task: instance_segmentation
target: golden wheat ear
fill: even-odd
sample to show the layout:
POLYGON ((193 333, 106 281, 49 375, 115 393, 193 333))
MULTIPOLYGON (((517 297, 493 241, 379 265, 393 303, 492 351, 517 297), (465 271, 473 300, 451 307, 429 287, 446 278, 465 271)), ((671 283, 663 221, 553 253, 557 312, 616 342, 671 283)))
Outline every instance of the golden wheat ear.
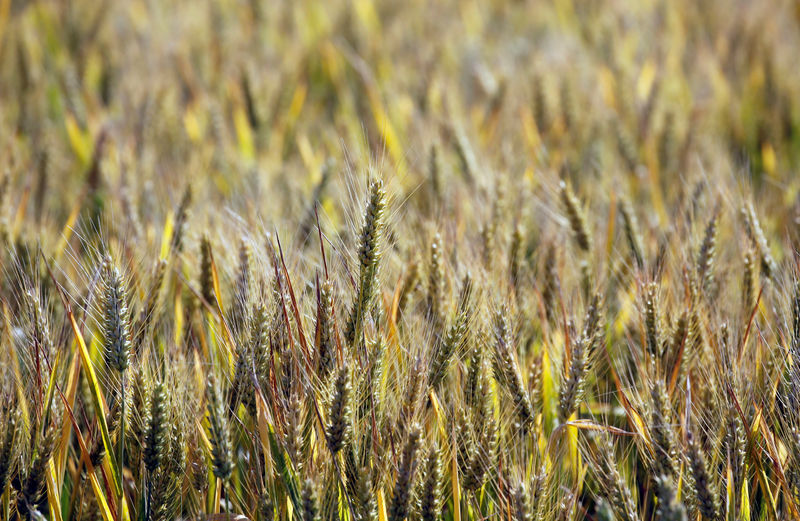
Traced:
POLYGON ((226 410, 217 381, 213 375, 209 375, 207 386, 207 405, 209 424, 209 437, 212 449, 212 469, 215 476, 224 483, 229 479, 233 471, 234 466, 229 422, 226 410))
POLYGON ((0 431, 0 490, 5 490, 14 467, 14 461, 16 457, 15 443, 18 438, 17 433, 19 412, 13 395, 2 394, 3 402, 0 408, 0 417, 3 427, 0 431))
POLYGON ((412 486, 417 466, 417 453, 419 449, 421 431, 419 425, 414 425, 410 429, 401 455, 389 510, 388 511, 388 521, 403 521, 408 515, 410 511, 410 505, 412 498, 412 486))
POLYGON ((350 346, 358 343, 365 315, 372 307, 378 281, 378 268, 382 251, 385 222, 386 196, 382 181, 378 179, 372 182, 369 189, 370 194, 364 216, 364 222, 360 236, 360 244, 358 256, 360 270, 356 296, 353 302, 346 325, 344 337, 350 346))
POLYGON ((570 350, 565 352, 564 359, 564 369, 565 373, 559 394, 559 416, 562 421, 568 421, 577 410, 583 398, 592 355, 595 351, 600 341, 600 333, 602 329, 601 301, 599 295, 595 295, 587 309, 582 332, 574 341, 570 350))
POLYGON ((174 213, 174 218, 173 231, 170 240, 170 253, 181 254, 183 251, 185 232, 187 226, 190 219, 190 209, 192 202, 192 186, 187 184, 179 204, 174 213))
POLYGON ((655 515, 655 519, 662 521, 685 521, 688 519, 686 510, 683 504, 678 500, 676 491, 669 478, 663 476, 655 477, 656 489, 655 494, 658 500, 655 515))
POLYGON ((318 521, 321 519, 317 491, 314 483, 309 477, 303 482, 302 493, 302 521, 318 521))
POLYGON ((686 456, 691 474, 691 481, 686 483, 691 489, 694 498, 696 502, 694 506, 702 515, 705 519, 714 520, 721 519, 720 514, 720 500, 716 489, 710 475, 705 456, 695 436, 690 431, 687 435, 687 449, 686 456))
POLYGON ((419 514, 422 521, 436 521, 441 514, 442 506, 442 481, 443 477, 441 457, 441 451, 437 443, 433 442, 429 447, 420 469, 421 477, 416 495, 419 502, 419 514))
POLYGON ((591 236, 584 211, 578 199, 575 195, 570 185, 565 181, 561 181, 559 185, 559 191, 562 204, 567 215, 574 238, 578 247, 585 252, 590 251, 592 244, 591 236))
POLYGON ((331 393, 331 401, 328 416, 328 425, 326 431, 327 440, 330 451, 335 454, 341 450, 349 442, 352 435, 351 400, 352 391, 350 370, 347 366, 343 366, 338 372, 334 380, 331 393))

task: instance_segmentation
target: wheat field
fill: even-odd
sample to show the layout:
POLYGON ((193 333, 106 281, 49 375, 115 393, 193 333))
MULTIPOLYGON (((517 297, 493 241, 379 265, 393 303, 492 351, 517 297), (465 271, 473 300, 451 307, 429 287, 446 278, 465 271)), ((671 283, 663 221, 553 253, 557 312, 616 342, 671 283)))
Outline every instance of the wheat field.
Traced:
POLYGON ((0 520, 444 521, 779 521, 800 519, 800 72, 800 5, 796 1, 448 0, 170 0, 0 0, 0 520))

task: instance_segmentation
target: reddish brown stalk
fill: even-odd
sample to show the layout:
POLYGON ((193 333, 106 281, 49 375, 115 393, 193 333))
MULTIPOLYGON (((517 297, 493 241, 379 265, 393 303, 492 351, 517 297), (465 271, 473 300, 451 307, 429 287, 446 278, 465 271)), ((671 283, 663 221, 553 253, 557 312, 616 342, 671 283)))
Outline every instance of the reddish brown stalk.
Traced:
MULTIPOLYGON (((299 312, 295 295, 290 277, 284 261, 284 257, 280 240, 276 232, 276 237, 280 258, 281 265, 284 273, 291 301, 293 314, 297 323, 298 337, 305 359, 305 364, 309 372, 312 370, 310 357, 310 353, 308 347, 303 329, 301 316, 299 312)), ((290 327, 287 314, 286 319, 287 330, 290 330, 290 327)), ((284 314, 286 314, 285 304, 284 306, 284 314)), ((283 294, 281 297, 283 303, 283 294)), ((276 270, 277 273, 277 265, 276 270)))
POLYGON ((747 326, 737 353, 737 366, 741 368, 741 362, 742 356, 744 352, 744 348, 749 337, 750 331, 759 307, 765 286, 766 285, 762 284, 759 291, 755 304, 749 316, 747 326))

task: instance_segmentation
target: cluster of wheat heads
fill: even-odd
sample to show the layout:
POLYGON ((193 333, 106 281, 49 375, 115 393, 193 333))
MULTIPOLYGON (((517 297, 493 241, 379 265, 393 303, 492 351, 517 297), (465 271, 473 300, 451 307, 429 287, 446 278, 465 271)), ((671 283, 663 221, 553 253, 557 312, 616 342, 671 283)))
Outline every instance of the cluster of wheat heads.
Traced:
POLYGON ((0 0, 0 519, 128 520, 217 519, 329 521, 800 520, 800 178, 800 87, 793 63, 798 45, 798 11, 786 2, 556 2, 534 6, 527 2, 322 1, 280 2, 13 2, 0 0))

